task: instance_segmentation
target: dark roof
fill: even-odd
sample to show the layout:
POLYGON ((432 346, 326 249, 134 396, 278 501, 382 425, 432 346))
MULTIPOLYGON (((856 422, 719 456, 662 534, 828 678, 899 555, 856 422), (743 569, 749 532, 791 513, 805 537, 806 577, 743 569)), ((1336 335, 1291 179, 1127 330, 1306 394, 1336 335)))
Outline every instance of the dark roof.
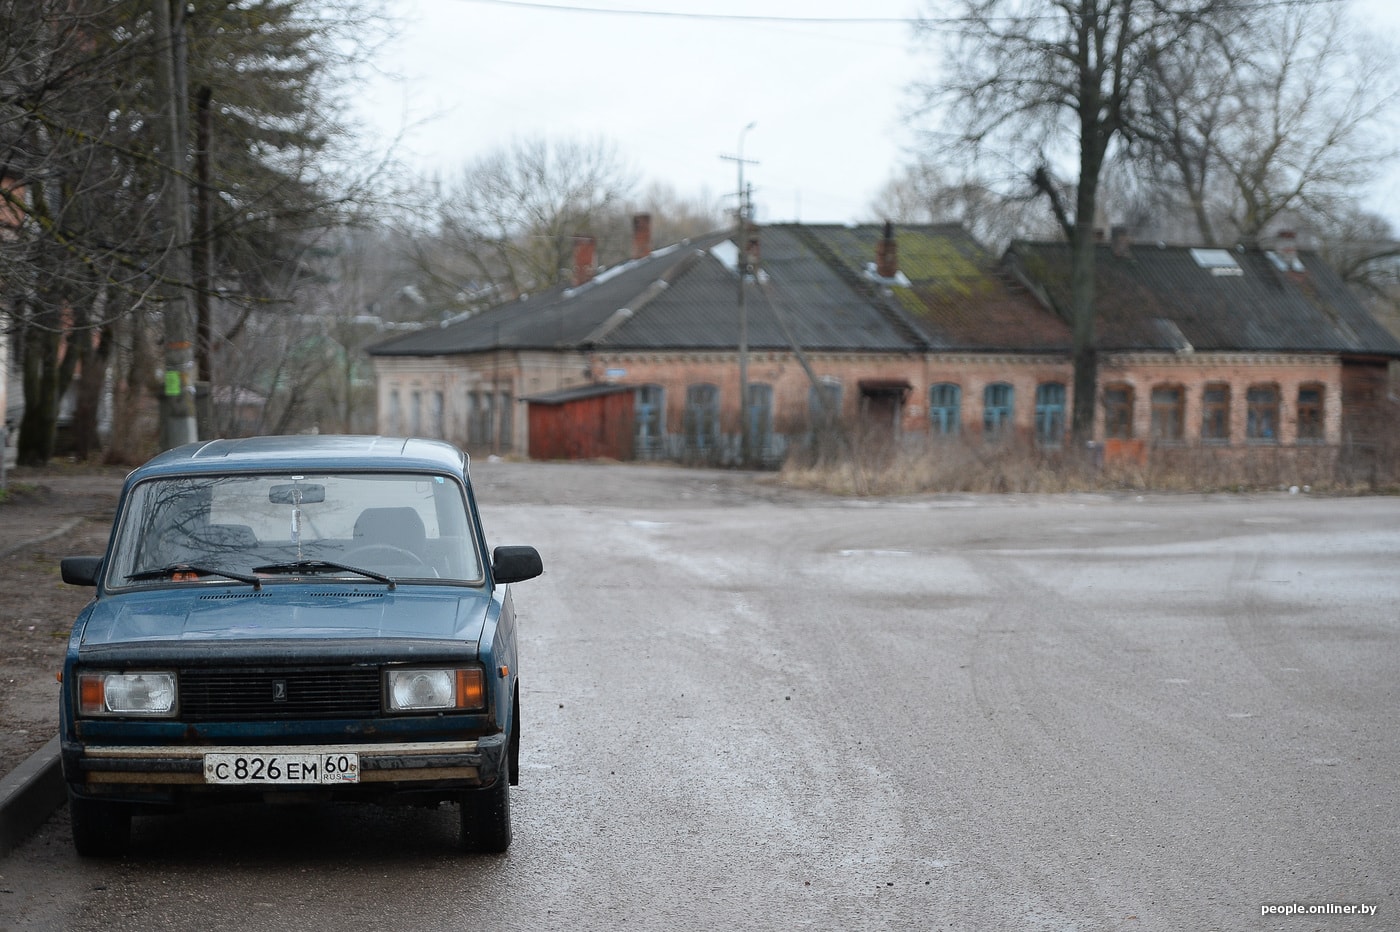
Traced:
MULTIPOLYGON (((762 276, 744 288, 748 346, 756 350, 785 350, 795 343, 807 351, 919 352, 929 348, 1037 350, 1069 347, 1067 326, 1005 275, 964 230, 950 225, 896 227, 904 279, 878 281, 866 267, 872 264, 882 227, 780 224, 760 228, 762 276)), ((582 288, 557 288, 502 305, 457 322, 393 337, 370 348, 372 356, 437 356, 505 349, 730 350, 737 346, 740 329, 738 281, 734 269, 732 233, 720 232, 610 269, 582 288)))
MULTIPOLYGON (((1095 336, 1098 347, 1109 350, 1312 352, 1400 356, 1400 343, 1371 316, 1351 290, 1315 253, 1299 252, 1295 266, 1276 253, 1259 249, 1202 250, 1176 246, 1134 245, 1120 258, 1107 243, 1097 247, 1095 336)), ((1016 242, 1008 249, 1007 262, 1044 288, 1045 297, 1067 318, 1070 304, 1070 249, 1069 244, 1016 242)))
POLYGON ((593 280, 577 288, 559 286, 491 308, 462 320, 393 337, 369 347, 370 355, 399 356, 438 356, 490 351, 494 349, 567 349, 581 347, 622 308, 628 308, 654 284, 694 261, 694 254, 725 238, 722 233, 710 237, 656 251, 646 258, 633 260, 600 272, 593 280))
MULTIPOLYGON (((371 355, 443 355, 507 349, 718 350, 732 350, 738 343, 740 329, 738 280, 734 268, 732 235, 721 232, 608 270, 580 288, 557 288, 502 305, 444 327, 430 328, 391 338, 370 348, 371 355)), ((789 228, 769 227, 762 229, 763 273, 759 282, 749 282, 744 291, 749 346, 755 350, 788 348, 794 338, 802 348, 906 352, 915 348, 916 335, 901 327, 886 311, 855 294, 839 272, 812 254, 789 228)))
MULTIPOLYGON (((795 343, 804 350, 891 353, 934 351, 1064 353, 1069 347, 1069 244, 1016 242, 999 263, 958 225, 896 225, 899 274, 889 279, 876 278, 874 264, 883 225, 777 225, 761 227, 761 279, 744 287, 748 345, 753 350, 785 350, 795 343)), ((1256 250, 1208 251, 1225 269, 1198 262, 1200 251, 1182 247, 1136 246, 1122 259, 1105 243, 1097 253, 1096 342, 1105 350, 1368 353, 1400 357, 1400 343, 1373 318, 1340 279, 1314 254, 1302 253, 1298 270, 1288 270, 1275 254, 1256 250)), ((732 234, 721 231, 606 270, 581 288, 560 287, 501 305, 457 322, 393 337, 369 349, 376 356, 435 356, 506 350, 733 350, 739 342, 740 316, 732 234)))
POLYGON ((893 282, 874 278, 875 249, 884 232, 882 225, 816 225, 797 228, 812 245, 835 264, 852 272, 871 297, 894 307, 927 347, 940 350, 989 351, 1067 351, 1071 344, 1069 327, 1001 268, 998 262, 962 227, 955 224, 894 225, 899 275, 893 282))

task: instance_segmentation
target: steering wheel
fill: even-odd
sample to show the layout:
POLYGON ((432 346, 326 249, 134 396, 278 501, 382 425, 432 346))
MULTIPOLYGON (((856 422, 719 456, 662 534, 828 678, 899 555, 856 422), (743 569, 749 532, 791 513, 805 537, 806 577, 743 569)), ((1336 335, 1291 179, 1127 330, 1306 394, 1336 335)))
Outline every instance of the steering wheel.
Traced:
MULTIPOLYGON (((422 557, 410 550, 396 545, 385 543, 370 543, 346 552, 344 559, 347 564, 356 565, 360 560, 359 555, 374 553, 388 554, 399 559, 393 559, 386 561, 392 563, 401 563, 407 561, 419 567, 428 568, 429 564, 422 557)), ((371 559, 371 563, 376 562, 371 559)))

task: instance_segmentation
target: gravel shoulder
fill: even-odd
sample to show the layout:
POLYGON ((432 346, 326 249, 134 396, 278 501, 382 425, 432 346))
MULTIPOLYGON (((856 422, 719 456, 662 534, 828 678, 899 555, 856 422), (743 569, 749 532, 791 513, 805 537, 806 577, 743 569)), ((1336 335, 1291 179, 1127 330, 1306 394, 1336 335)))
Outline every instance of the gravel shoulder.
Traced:
POLYGON ((49 469, 18 469, 7 472, 7 492, 0 504, 0 660, 0 775, 10 772, 56 733, 59 684, 57 678, 73 619, 90 598, 90 590, 62 584, 59 563, 63 556, 100 553, 104 551, 125 469, 56 467, 49 469))

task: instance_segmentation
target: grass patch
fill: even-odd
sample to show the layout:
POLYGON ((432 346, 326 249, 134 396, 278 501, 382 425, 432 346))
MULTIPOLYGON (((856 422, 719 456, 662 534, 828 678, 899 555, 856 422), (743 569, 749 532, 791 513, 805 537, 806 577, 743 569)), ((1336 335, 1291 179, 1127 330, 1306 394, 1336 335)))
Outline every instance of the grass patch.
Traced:
POLYGON ((910 443, 879 446, 847 441, 794 450, 779 471, 778 480, 788 486, 848 496, 896 496, 938 493, 1057 493, 1091 491, 1246 492, 1297 490, 1329 494, 1400 494, 1400 456, 1379 456, 1377 450, 1349 451, 1331 447, 1278 447, 1238 448, 1167 447, 1148 449, 1140 461, 1105 462, 1101 450, 1067 451, 1043 450, 1013 443, 978 445, 955 441, 910 443))

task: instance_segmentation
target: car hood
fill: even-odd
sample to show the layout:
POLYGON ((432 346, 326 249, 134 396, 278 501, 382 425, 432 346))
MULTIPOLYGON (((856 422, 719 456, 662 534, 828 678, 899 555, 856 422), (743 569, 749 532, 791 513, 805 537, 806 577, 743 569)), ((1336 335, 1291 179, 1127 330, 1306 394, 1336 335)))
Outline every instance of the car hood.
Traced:
POLYGON ((93 604, 82 633, 83 645, 96 646, 131 642, 250 639, 423 638, 474 641, 479 638, 491 600, 487 591, 439 587, 399 588, 394 591, 290 584, 265 586, 259 591, 167 589, 105 597, 93 604))

